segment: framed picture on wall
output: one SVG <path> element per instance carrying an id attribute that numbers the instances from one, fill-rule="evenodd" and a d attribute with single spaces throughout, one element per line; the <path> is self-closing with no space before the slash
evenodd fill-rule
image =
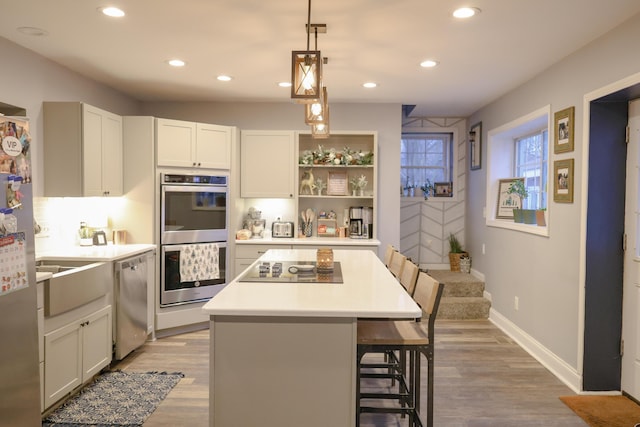
<path id="1" fill-rule="evenodd" d="M 566 109 L 559 111 L 554 114 L 554 153 L 556 154 L 574 151 L 574 121 L 575 109 L 573 106 Z"/>
<path id="2" fill-rule="evenodd" d="M 574 183 L 574 159 L 568 159 L 564 160 L 559 160 L 554 162 L 554 201 L 562 203 L 573 203 Z"/>
<path id="3" fill-rule="evenodd" d="M 476 170 L 481 168 L 482 150 L 482 122 L 479 122 L 471 126 L 469 133 L 469 146 L 470 168 L 472 170 Z"/>

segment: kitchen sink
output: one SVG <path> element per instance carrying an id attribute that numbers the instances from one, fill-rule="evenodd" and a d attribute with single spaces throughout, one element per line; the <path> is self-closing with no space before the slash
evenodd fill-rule
<path id="1" fill-rule="evenodd" d="M 113 283 L 112 262 L 91 262 L 60 260 L 37 261 L 36 272 L 47 272 L 52 273 L 52 277 L 45 282 L 44 289 L 44 302 L 45 316 L 54 316 L 84 305 L 109 293 Z"/>
<path id="2" fill-rule="evenodd" d="M 53 274 L 67 271 L 72 270 L 79 267 L 70 266 L 52 265 L 37 265 L 36 268 L 36 272 L 55 273 Z"/>

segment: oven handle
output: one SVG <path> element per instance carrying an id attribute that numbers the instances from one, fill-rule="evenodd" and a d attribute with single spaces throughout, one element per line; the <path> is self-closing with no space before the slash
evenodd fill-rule
<path id="1" fill-rule="evenodd" d="M 216 243 L 219 248 L 227 248 L 227 242 L 199 242 L 197 243 L 175 244 L 167 244 L 161 245 L 162 252 L 163 256 L 166 252 L 172 252 L 179 251 L 185 248 L 185 247 L 199 244 L 203 244 Z"/>
<path id="2" fill-rule="evenodd" d="M 209 192 L 228 193 L 228 186 L 226 185 L 207 184 L 199 185 L 167 185 L 163 184 L 161 187 L 163 193 L 170 192 Z"/>

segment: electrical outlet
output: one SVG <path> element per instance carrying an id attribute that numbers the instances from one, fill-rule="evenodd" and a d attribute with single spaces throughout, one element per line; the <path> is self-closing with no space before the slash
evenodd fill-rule
<path id="1" fill-rule="evenodd" d="M 514 308 L 517 312 L 519 309 L 519 298 L 516 296 L 514 299 Z"/>

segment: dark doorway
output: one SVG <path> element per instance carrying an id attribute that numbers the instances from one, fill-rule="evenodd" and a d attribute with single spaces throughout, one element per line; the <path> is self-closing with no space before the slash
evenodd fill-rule
<path id="1" fill-rule="evenodd" d="M 623 272 L 624 257 L 623 244 L 625 209 L 626 167 L 626 129 L 628 122 L 628 102 L 640 96 L 640 83 L 594 100 L 590 104 L 589 167 L 586 249 L 585 311 L 583 378 L 583 390 L 588 391 L 621 390 L 621 358 L 620 349 L 622 332 Z"/>

